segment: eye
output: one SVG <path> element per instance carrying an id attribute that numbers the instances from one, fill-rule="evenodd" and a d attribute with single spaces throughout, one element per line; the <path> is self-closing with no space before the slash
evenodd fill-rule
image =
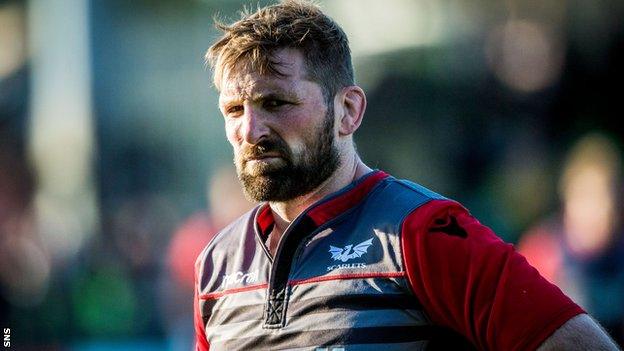
<path id="1" fill-rule="evenodd" d="M 276 99 L 266 99 L 263 104 L 264 108 L 269 109 L 274 109 L 284 105 L 288 104 L 288 102 L 282 100 Z"/>
<path id="2" fill-rule="evenodd" d="M 241 105 L 231 105 L 233 106 L 228 106 L 225 110 L 226 117 L 227 116 L 234 117 L 240 115 L 243 111 L 243 106 Z"/>

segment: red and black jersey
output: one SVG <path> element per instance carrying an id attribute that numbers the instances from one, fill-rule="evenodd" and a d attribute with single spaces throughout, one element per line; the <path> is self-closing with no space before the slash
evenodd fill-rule
<path id="1" fill-rule="evenodd" d="M 385 350 L 442 349 L 533 350 L 566 321 L 583 311 L 557 288 L 541 277 L 511 245 L 505 243 L 473 217 L 460 205 L 411 182 L 396 179 L 376 170 L 311 206 L 293 221 L 284 233 L 274 258 L 270 255 L 264 242 L 273 225 L 270 207 L 264 204 L 247 213 L 215 236 L 199 257 L 196 266 L 195 324 L 198 350 L 296 349 L 325 350 L 369 350 L 376 345 L 383 345 Z"/>

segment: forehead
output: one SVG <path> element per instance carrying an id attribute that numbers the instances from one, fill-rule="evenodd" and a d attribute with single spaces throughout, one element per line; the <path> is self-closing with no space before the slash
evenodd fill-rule
<path id="1" fill-rule="evenodd" d="M 266 74 L 260 74 L 256 71 L 245 67 L 245 65 L 239 65 L 230 70 L 224 70 L 222 78 L 220 96 L 220 102 L 232 99 L 242 99 L 249 98 L 255 94 L 272 93 L 297 94 L 312 84 L 317 85 L 306 77 L 306 70 L 303 55 L 297 49 L 283 49 L 276 52 L 273 57 L 274 61 L 278 62 L 276 68 L 282 75 Z"/>

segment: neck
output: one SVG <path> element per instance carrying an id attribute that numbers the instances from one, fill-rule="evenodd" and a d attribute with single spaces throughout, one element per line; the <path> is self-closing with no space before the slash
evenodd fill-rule
<path id="1" fill-rule="evenodd" d="M 330 177 L 318 187 L 311 192 L 288 201 L 282 202 L 270 202 L 271 208 L 275 222 L 275 226 L 271 235 L 279 237 L 293 220 L 310 206 L 324 197 L 343 188 L 355 180 L 371 171 L 371 169 L 363 163 L 359 157 L 355 153 L 342 163 Z"/>

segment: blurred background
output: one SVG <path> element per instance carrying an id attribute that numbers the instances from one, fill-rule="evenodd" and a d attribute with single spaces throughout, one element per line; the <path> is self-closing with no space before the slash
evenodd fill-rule
<path id="1" fill-rule="evenodd" d="M 218 35 L 211 24 L 214 15 L 235 20 L 244 2 L 229 0 L 30 0 L 0 0 L 0 328 L 10 328 L 12 348 L 39 350 L 191 350 L 193 262 L 206 237 L 250 206 L 238 189 L 210 75 L 203 62 L 204 51 Z M 325 0 L 319 4 L 344 27 L 351 40 L 357 79 L 368 95 L 369 107 L 356 140 L 361 155 L 369 165 L 417 182 L 462 202 L 477 218 L 518 247 L 537 268 L 597 318 L 622 345 L 624 337 L 624 241 L 622 221 L 622 145 L 624 34 L 624 2 L 612 0 L 591 1 Z"/>

